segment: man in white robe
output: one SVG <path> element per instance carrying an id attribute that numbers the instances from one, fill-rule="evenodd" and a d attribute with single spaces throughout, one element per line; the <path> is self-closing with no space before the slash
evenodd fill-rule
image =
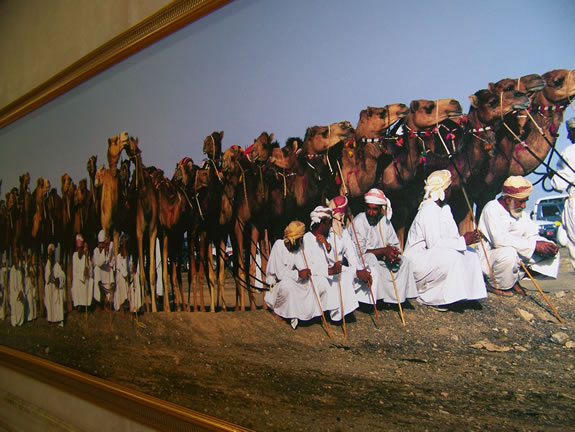
<path id="1" fill-rule="evenodd" d="M 131 275 L 129 283 L 128 299 L 130 304 L 130 311 L 133 313 L 137 313 L 142 306 L 142 295 L 140 283 L 140 274 L 138 258 L 134 256 L 130 257 L 130 262 L 128 266 L 129 274 Z"/>
<path id="2" fill-rule="evenodd" d="M 58 322 L 59 326 L 63 326 L 64 317 L 65 289 L 66 276 L 60 265 L 55 259 L 55 248 L 54 244 L 48 244 L 48 260 L 45 266 L 44 272 L 45 288 L 44 301 L 47 312 L 47 320 L 50 322 Z"/>
<path id="3" fill-rule="evenodd" d="M 539 228 L 528 216 L 524 209 L 532 190 L 532 185 L 528 180 L 520 176 L 511 176 L 504 182 L 501 196 L 487 203 L 483 209 L 479 221 L 478 227 L 485 237 L 484 245 L 487 252 L 487 258 L 481 253 L 482 268 L 490 291 L 500 295 L 509 296 L 516 292 L 523 295 L 527 295 L 526 291 L 522 288 L 519 282 L 525 275 L 521 263 L 546 276 L 556 278 L 558 273 L 559 265 L 558 245 L 539 235 Z M 493 273 L 496 282 L 492 281 L 490 269 Z"/>
<path id="4" fill-rule="evenodd" d="M 4 320 L 6 315 L 6 303 L 8 288 L 8 282 L 9 270 L 4 263 L 3 258 L 3 254 L 0 254 L 0 320 Z"/>
<path id="5" fill-rule="evenodd" d="M 348 227 L 349 234 L 357 244 L 359 253 L 363 255 L 363 259 L 370 270 L 374 279 L 371 292 L 367 286 L 362 286 L 356 291 L 359 301 L 363 303 L 373 304 L 372 292 L 376 302 L 380 300 L 386 303 L 402 303 L 408 298 L 416 298 L 418 294 L 411 262 L 409 257 L 402 256 L 399 241 L 391 223 L 392 210 L 390 201 L 381 190 L 375 188 L 368 191 L 364 197 L 366 208 L 365 212 L 359 213 Z"/>
<path id="6" fill-rule="evenodd" d="M 13 264 L 10 269 L 9 284 L 9 301 L 11 313 L 11 326 L 21 326 L 25 320 L 25 303 L 26 299 L 24 293 L 23 270 L 20 261 L 18 250 L 14 248 L 13 259 Z"/>
<path id="7" fill-rule="evenodd" d="M 328 207 L 318 206 L 310 213 L 311 223 L 311 231 L 305 234 L 303 238 L 303 247 L 308 266 L 312 272 L 312 278 L 317 285 L 327 280 L 328 286 L 325 297 L 321 298 L 323 311 L 330 311 L 330 317 L 332 321 L 341 321 L 344 314 L 350 314 L 359 307 L 354 288 L 354 279 L 356 275 L 356 267 L 343 266 L 342 253 L 352 256 L 347 250 L 351 245 L 347 242 L 338 244 L 332 229 L 332 212 Z M 338 247 L 336 251 L 334 244 Z M 329 239 L 331 235 L 331 243 Z M 366 274 L 366 278 L 370 275 Z"/>
<path id="8" fill-rule="evenodd" d="M 460 235 L 449 205 L 444 202 L 450 191 L 451 175 L 448 170 L 440 170 L 429 174 L 425 184 L 425 195 L 408 233 L 404 256 L 411 259 L 418 292 L 418 302 L 431 306 L 440 311 L 448 311 L 446 306 L 462 300 L 476 300 L 487 297 L 487 293 L 477 252 L 468 245 L 479 242 L 480 234 L 477 230 Z"/>
<path id="9" fill-rule="evenodd" d="M 72 295 L 73 305 L 78 308 L 82 307 L 86 308 L 91 306 L 93 295 L 92 263 L 88 254 L 88 248 L 81 234 L 77 234 L 75 242 L 76 242 L 76 250 L 73 254 L 72 261 L 72 285 L 71 289 Z"/>
<path id="10" fill-rule="evenodd" d="M 284 238 L 275 241 L 269 256 L 266 274 L 266 283 L 270 286 L 270 290 L 264 295 L 265 304 L 272 309 L 276 315 L 290 320 L 293 330 L 297 327 L 299 320 L 306 321 L 323 314 L 318 299 L 324 297 L 327 289 L 327 281 L 323 280 L 310 280 L 312 276 L 311 270 L 306 266 L 304 257 L 301 249 L 302 241 L 305 231 L 305 225 L 298 221 L 292 221 L 284 231 Z"/>
<path id="11" fill-rule="evenodd" d="M 575 118 L 571 118 L 566 123 L 568 133 L 568 137 L 572 144 L 566 148 L 562 154 L 557 166 L 557 171 L 550 180 L 553 188 L 559 191 L 566 191 L 569 195 L 564 204 L 564 208 L 562 214 L 562 221 L 568 237 L 567 246 L 569 253 L 570 261 L 575 271 Z"/>
<path id="12" fill-rule="evenodd" d="M 111 305 L 113 300 L 113 292 L 115 287 L 114 274 L 114 267 L 115 261 L 114 257 L 113 242 L 110 241 L 102 229 L 98 235 L 98 244 L 93 253 L 94 279 L 94 299 L 103 305 L 107 304 Z"/>
<path id="13" fill-rule="evenodd" d="M 128 269 L 127 244 L 127 240 L 125 236 L 120 237 L 120 245 L 119 252 L 116 258 L 116 264 L 115 268 L 116 274 L 116 289 L 114 293 L 114 310 L 119 311 L 128 297 L 129 286 L 128 279 L 129 274 Z"/>
<path id="14" fill-rule="evenodd" d="M 36 269 L 32 261 L 32 255 L 25 252 L 24 257 L 25 264 L 24 265 L 24 292 L 26 299 L 25 321 L 31 321 L 37 319 L 37 291 L 35 283 L 36 279 Z"/>

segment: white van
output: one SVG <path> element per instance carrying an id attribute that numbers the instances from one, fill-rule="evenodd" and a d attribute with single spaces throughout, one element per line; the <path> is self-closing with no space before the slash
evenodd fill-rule
<path id="1" fill-rule="evenodd" d="M 567 234 L 562 224 L 562 213 L 568 194 L 558 194 L 541 198 L 536 200 L 534 207 L 531 213 L 531 217 L 539 226 L 539 234 L 555 242 L 560 246 L 565 247 L 567 243 Z"/>

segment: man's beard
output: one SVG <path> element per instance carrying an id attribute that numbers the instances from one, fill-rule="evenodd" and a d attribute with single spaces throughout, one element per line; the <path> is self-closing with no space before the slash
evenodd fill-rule
<path id="1" fill-rule="evenodd" d="M 510 205 L 509 210 L 510 213 L 513 218 L 518 219 L 521 217 L 523 211 L 521 207 L 518 206 L 512 201 Z"/>

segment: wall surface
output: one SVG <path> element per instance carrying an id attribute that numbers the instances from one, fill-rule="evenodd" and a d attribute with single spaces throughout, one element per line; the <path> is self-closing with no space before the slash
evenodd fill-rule
<path id="1" fill-rule="evenodd" d="M 0 63 L 0 107 L 3 107 L 28 92 L 77 60 L 171 2 L 167 0 L 14 0 L 0 0 L 0 58 L 4 59 Z"/>

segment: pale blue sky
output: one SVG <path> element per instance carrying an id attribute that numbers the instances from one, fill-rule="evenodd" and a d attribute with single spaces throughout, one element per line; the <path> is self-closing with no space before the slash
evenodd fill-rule
<path id="1" fill-rule="evenodd" d="M 424 1 L 354 0 L 237 0 L 106 71 L 0 131 L 0 176 L 3 180 L 2 195 L 18 183 L 19 174 L 30 171 L 33 188 L 38 177 L 48 177 L 54 186 L 60 187 L 60 176 L 67 171 L 76 183 L 87 176 L 85 165 L 90 155 L 96 154 L 100 163 L 104 163 L 108 137 L 125 130 L 139 138 L 145 164 L 158 166 L 170 177 L 178 161 L 186 155 L 200 162 L 202 139 L 214 130 L 225 130 L 224 149 L 234 144 L 246 147 L 263 131 L 273 132 L 282 145 L 289 136 L 303 136 L 307 127 L 346 120 L 356 124 L 362 108 L 419 99 L 456 98 L 468 112 L 468 96 L 499 79 L 546 72 L 558 68 L 575 68 L 575 2 L 571 0 Z M 567 145 L 564 125 L 558 140 L 559 150 Z M 575 117 L 574 108 L 568 108 L 565 118 Z M 543 195 L 538 189 L 533 198 Z"/>

